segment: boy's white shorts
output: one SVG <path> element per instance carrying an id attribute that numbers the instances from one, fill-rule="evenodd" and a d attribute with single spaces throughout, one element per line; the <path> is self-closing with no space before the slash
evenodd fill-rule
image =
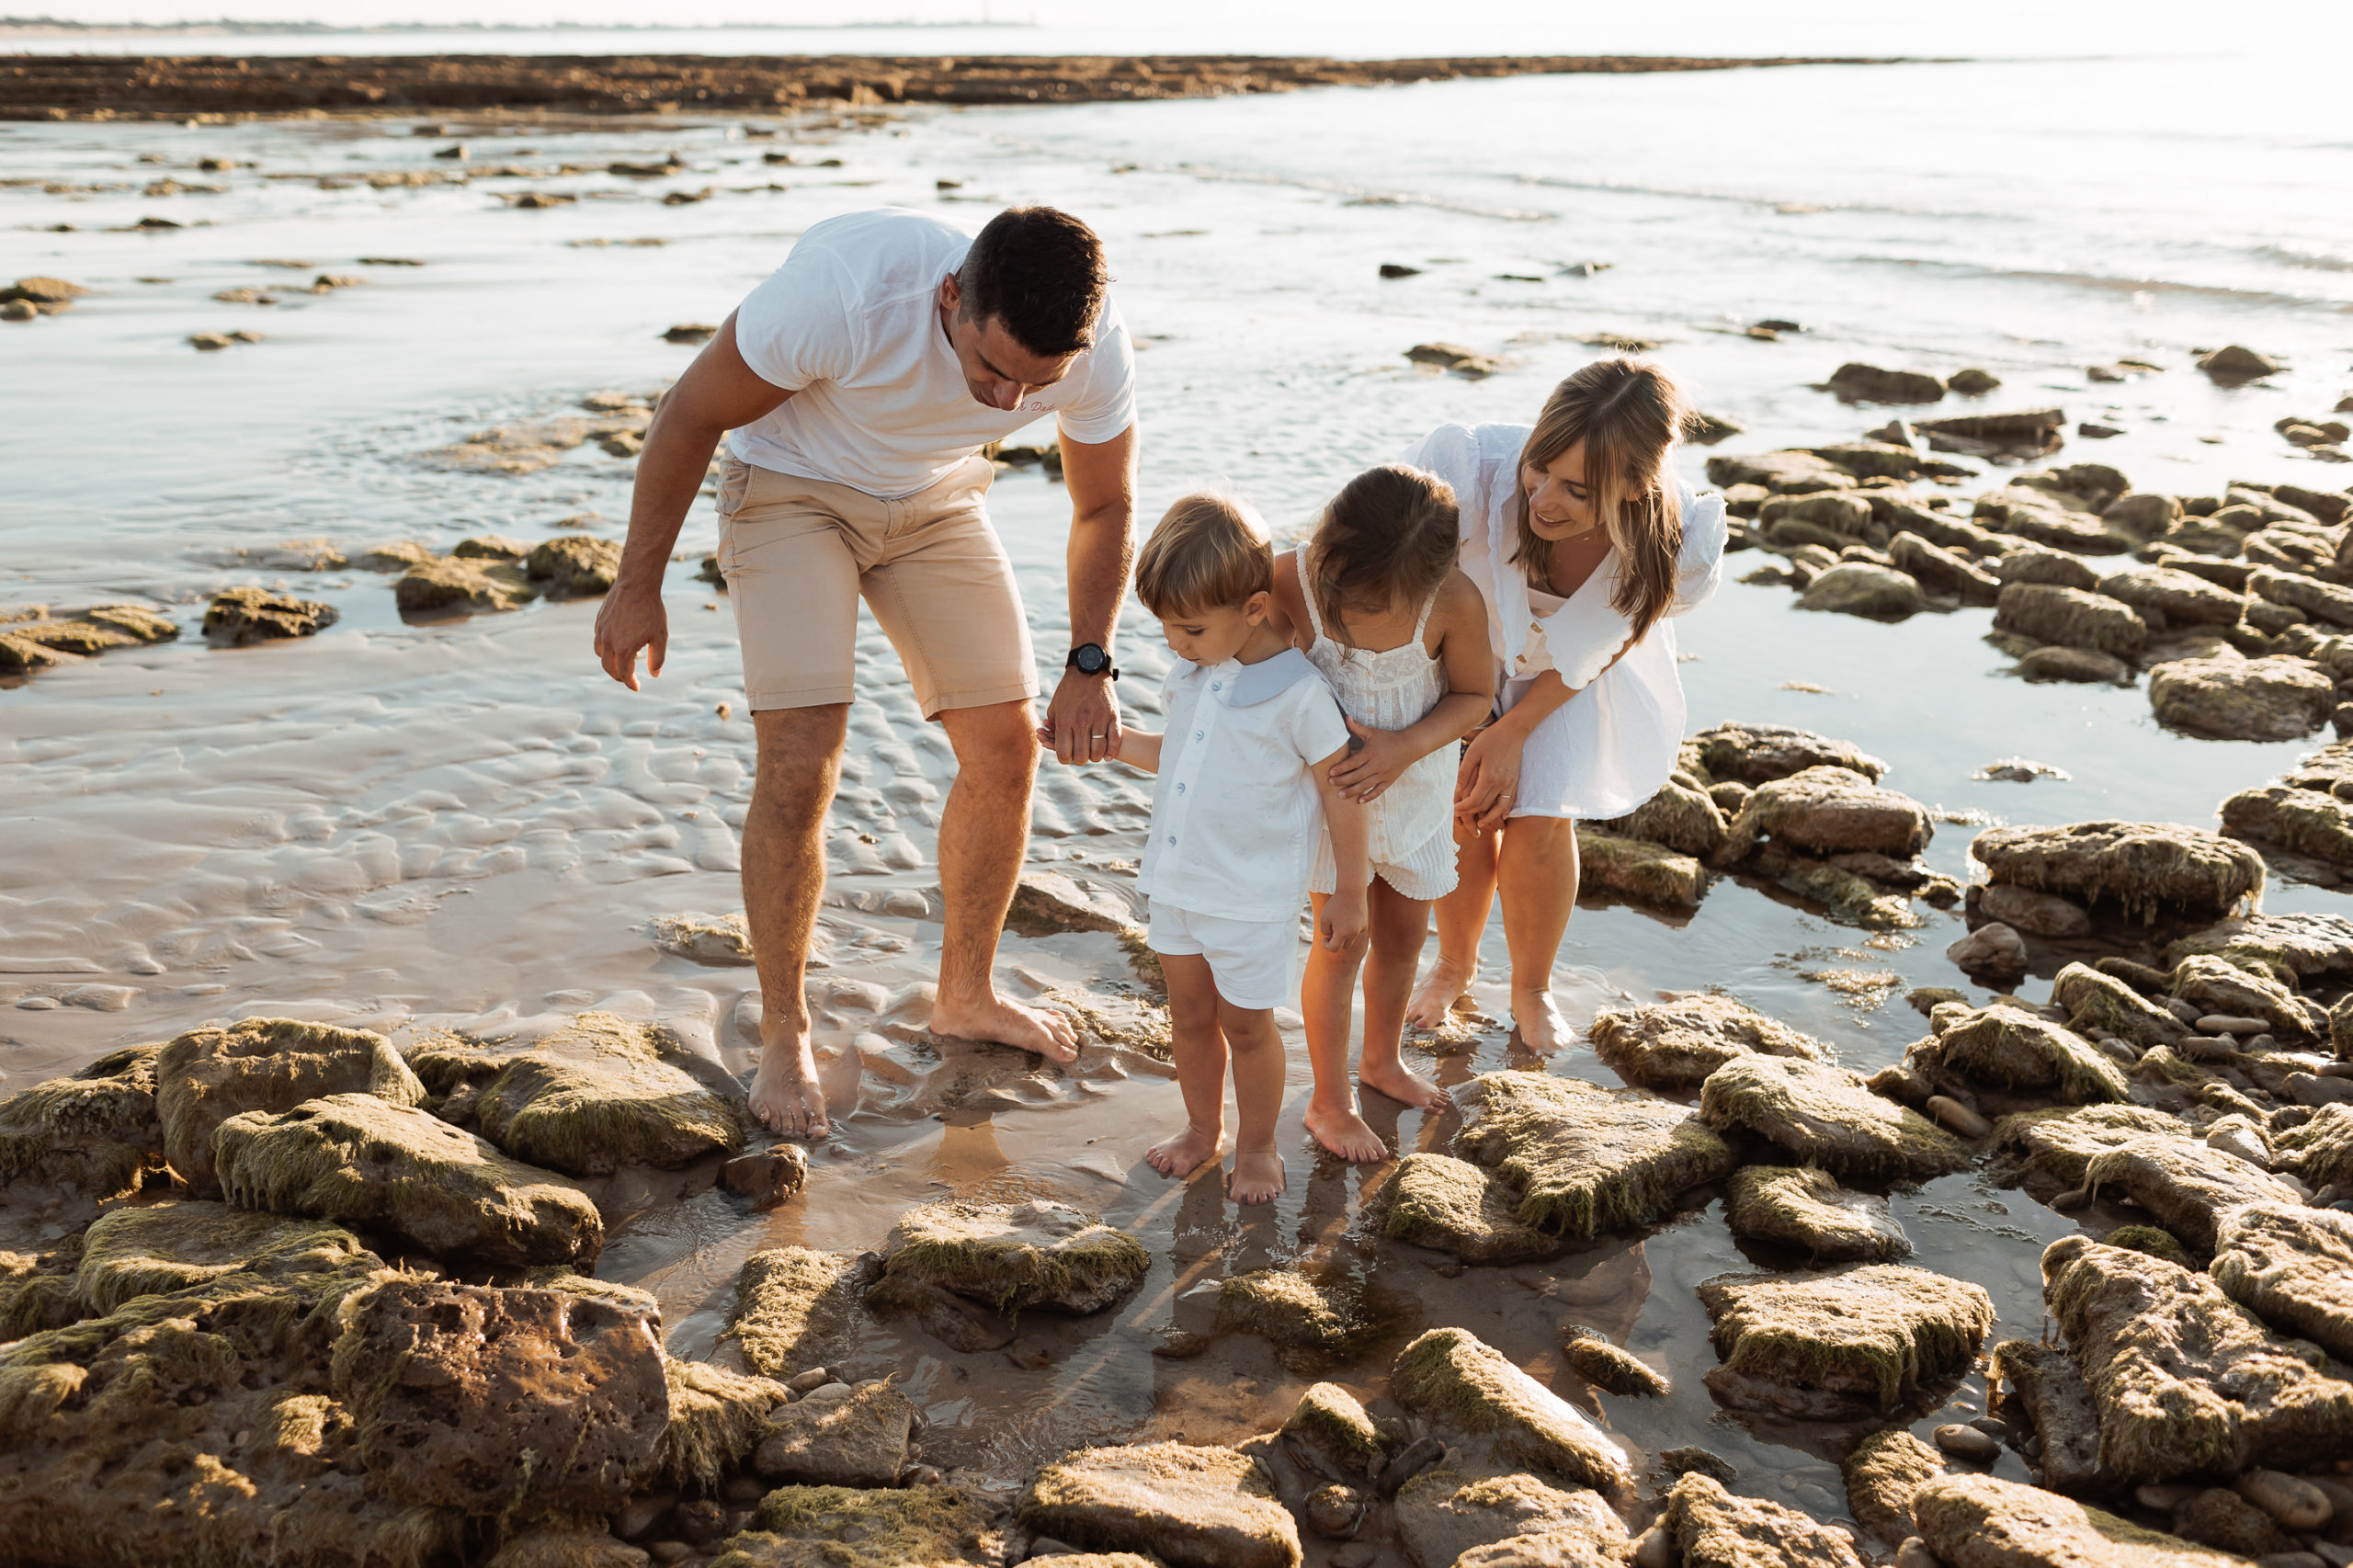
<path id="1" fill-rule="evenodd" d="M 1249 921 L 1203 915 L 1175 908 L 1155 900 L 1151 903 L 1146 943 L 1154 952 L 1165 956 L 1202 956 L 1207 959 L 1222 999 L 1233 1007 L 1256 1010 L 1295 1005 L 1300 981 L 1301 926 L 1297 915 L 1279 921 Z"/>

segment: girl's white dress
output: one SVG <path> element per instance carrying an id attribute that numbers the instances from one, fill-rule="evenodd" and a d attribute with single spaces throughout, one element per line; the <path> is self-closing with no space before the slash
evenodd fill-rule
<path id="1" fill-rule="evenodd" d="M 1516 816 L 1608 819 L 1626 813 L 1655 795 L 1672 771 L 1688 717 L 1670 619 L 1663 619 L 1614 665 L 1609 665 L 1633 629 L 1610 602 L 1618 576 L 1618 556 L 1611 551 L 1577 592 L 1564 599 L 1532 587 L 1514 562 L 1521 453 L 1531 431 L 1528 426 L 1442 426 L 1404 454 L 1404 460 L 1445 479 L 1459 498 L 1462 547 L 1460 566 L 1479 587 L 1489 609 L 1491 641 L 1500 658 L 1499 711 L 1516 706 L 1543 672 L 1553 669 L 1578 694 L 1540 723 L 1525 744 Z M 1687 614 L 1711 597 L 1719 583 L 1726 528 L 1722 497 L 1681 490 L 1684 533 L 1677 591 L 1665 618 Z"/>
<path id="2" fill-rule="evenodd" d="M 1453 891 L 1458 882 L 1451 819 L 1458 753 L 1450 744 L 1416 760 L 1367 807 L 1370 858 L 1375 874 L 1409 900 L 1433 900 Z M 1425 718 L 1449 691 L 1441 662 L 1426 652 L 1425 634 L 1437 595 L 1425 604 L 1409 640 L 1392 649 L 1375 652 L 1345 645 L 1326 634 L 1311 582 L 1303 546 L 1295 556 L 1313 638 L 1306 656 L 1331 687 L 1347 716 L 1368 728 L 1400 732 Z M 1336 890 L 1336 863 L 1327 833 L 1324 838 L 1311 884 L 1312 891 L 1327 894 Z"/>

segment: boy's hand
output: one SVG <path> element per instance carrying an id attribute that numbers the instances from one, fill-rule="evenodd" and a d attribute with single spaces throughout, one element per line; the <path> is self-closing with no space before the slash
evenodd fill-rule
<path id="1" fill-rule="evenodd" d="M 1365 937 L 1369 926 L 1369 907 L 1367 889 L 1359 888 L 1336 892 L 1324 901 L 1317 936 L 1320 945 L 1331 952 L 1346 953 Z"/>
<path id="2" fill-rule="evenodd" d="M 1420 756 L 1399 732 L 1369 728 L 1343 716 L 1353 739 L 1347 756 L 1330 770 L 1330 782 L 1347 797 L 1368 804 L 1387 790 Z"/>

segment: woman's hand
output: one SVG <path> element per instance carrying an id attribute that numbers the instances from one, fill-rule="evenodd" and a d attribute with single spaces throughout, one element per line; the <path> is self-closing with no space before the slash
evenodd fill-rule
<path id="1" fill-rule="evenodd" d="M 1454 814 L 1474 831 L 1490 832 L 1501 826 L 1517 805 L 1525 735 L 1518 727 L 1499 722 L 1485 728 L 1471 741 L 1459 767 Z"/>
<path id="2" fill-rule="evenodd" d="M 1344 719 L 1353 738 L 1347 756 L 1330 770 L 1330 781 L 1343 795 L 1361 802 L 1370 802 L 1390 788 L 1420 756 L 1401 733 L 1360 726 L 1354 719 Z"/>

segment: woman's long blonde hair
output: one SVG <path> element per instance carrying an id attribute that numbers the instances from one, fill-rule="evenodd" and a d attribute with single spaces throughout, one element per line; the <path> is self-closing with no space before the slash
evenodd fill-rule
<path id="1" fill-rule="evenodd" d="M 1611 606 L 1631 621 L 1637 641 L 1666 612 L 1677 588 L 1684 525 L 1677 489 L 1666 469 L 1666 456 L 1692 415 L 1676 381 L 1655 365 L 1624 357 L 1588 363 L 1558 384 L 1547 400 L 1521 452 L 1514 561 L 1538 585 L 1549 581 L 1551 544 L 1531 528 L 1525 469 L 1545 469 L 1580 442 L 1591 503 L 1619 557 Z"/>

